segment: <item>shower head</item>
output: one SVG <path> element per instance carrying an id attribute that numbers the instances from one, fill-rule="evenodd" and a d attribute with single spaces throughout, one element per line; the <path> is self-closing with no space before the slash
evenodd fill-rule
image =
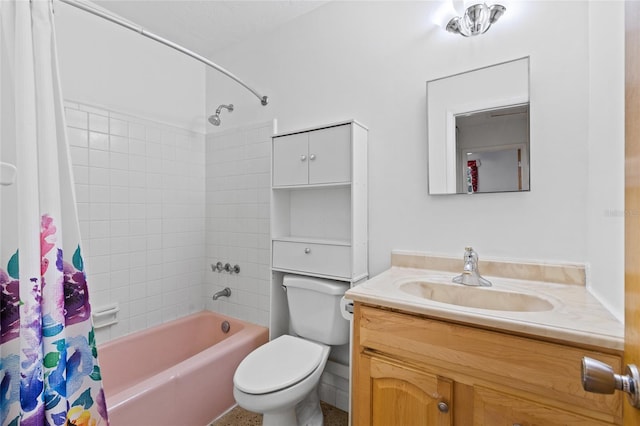
<path id="1" fill-rule="evenodd" d="M 216 109 L 215 114 L 208 117 L 208 121 L 212 124 L 216 126 L 219 126 L 221 122 L 220 118 L 220 114 L 223 108 L 228 110 L 229 112 L 233 112 L 234 108 L 233 104 L 226 105 L 222 104 L 224 105 L 221 105 Z"/>
<path id="2" fill-rule="evenodd" d="M 215 114 L 208 117 L 208 121 L 213 125 L 215 126 L 219 126 L 221 122 L 220 118 L 218 114 Z"/>

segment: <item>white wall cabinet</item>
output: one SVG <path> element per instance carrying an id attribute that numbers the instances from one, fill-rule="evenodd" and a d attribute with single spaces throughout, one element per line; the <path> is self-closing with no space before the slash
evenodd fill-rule
<path id="1" fill-rule="evenodd" d="M 315 184 L 344 183 L 351 183 L 351 160 L 352 156 L 351 125 L 341 125 L 316 130 L 285 135 L 274 138 L 273 151 L 273 187 Z"/>
<path id="2" fill-rule="evenodd" d="M 368 277 L 367 206 L 367 146 L 368 130 L 354 120 L 276 135 L 272 139 L 272 199 L 271 224 L 272 246 L 271 333 L 272 338 L 288 332 L 288 318 L 285 295 L 281 287 L 283 275 L 287 273 L 321 277 L 353 283 Z"/>

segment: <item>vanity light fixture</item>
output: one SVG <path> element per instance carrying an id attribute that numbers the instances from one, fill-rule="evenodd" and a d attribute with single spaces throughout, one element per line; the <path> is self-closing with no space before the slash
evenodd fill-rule
<path id="1" fill-rule="evenodd" d="M 465 11 L 463 16 L 455 16 L 450 19 L 446 25 L 446 30 L 453 33 L 459 34 L 465 37 L 476 36 L 484 33 L 503 15 L 506 10 L 505 6 L 501 4 L 491 2 L 488 4 L 483 1 L 475 0 L 464 0 Z"/>

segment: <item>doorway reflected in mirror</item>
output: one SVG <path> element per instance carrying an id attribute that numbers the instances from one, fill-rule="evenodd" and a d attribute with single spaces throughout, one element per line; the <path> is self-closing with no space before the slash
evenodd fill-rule
<path id="1" fill-rule="evenodd" d="M 457 168 L 457 193 L 529 191 L 529 104 L 522 104 L 501 108 L 458 114 L 455 118 Z"/>

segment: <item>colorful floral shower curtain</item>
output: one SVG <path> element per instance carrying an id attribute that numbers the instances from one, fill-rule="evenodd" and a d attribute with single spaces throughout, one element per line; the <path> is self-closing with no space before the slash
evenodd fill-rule
<path id="1" fill-rule="evenodd" d="M 44 0 L 0 0 L 0 165 L 4 163 L 0 180 L 0 412 L 2 425 L 84 425 L 91 426 L 108 424 L 91 316 L 84 265 L 81 253 L 79 231 L 59 82 L 51 2 Z M 15 177 L 10 176 L 15 166 Z"/>

